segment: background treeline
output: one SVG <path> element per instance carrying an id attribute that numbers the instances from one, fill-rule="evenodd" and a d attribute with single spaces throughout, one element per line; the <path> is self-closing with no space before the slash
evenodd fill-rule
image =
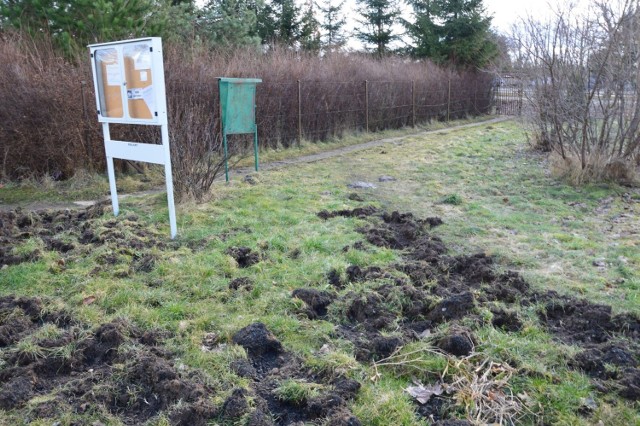
<path id="1" fill-rule="evenodd" d="M 459 63 L 445 68 L 430 60 L 411 56 L 409 50 L 393 55 L 373 44 L 372 52 L 346 52 L 341 49 L 346 40 L 339 5 L 307 3 L 307 10 L 288 0 L 252 3 L 235 0 L 214 1 L 199 9 L 189 2 L 158 3 L 140 0 L 50 2 L 46 0 L 3 0 L 0 10 L 3 19 L 0 34 L 0 179 L 10 179 L 47 175 L 59 180 L 72 176 L 78 169 L 103 168 L 102 134 L 95 115 L 95 104 L 87 43 L 152 35 L 163 36 L 174 171 L 179 194 L 193 193 L 198 199 L 218 171 L 221 163 L 216 77 L 262 77 L 263 83 L 258 86 L 257 104 L 260 147 L 287 147 L 304 140 L 319 141 L 341 136 L 345 132 L 398 128 L 432 120 L 445 120 L 487 113 L 490 106 L 491 76 L 470 65 Z M 112 138 L 148 142 L 160 140 L 156 128 L 144 126 L 112 126 Z M 232 154 L 238 154 L 245 145 L 242 137 L 235 137 Z M 312 32 L 309 27 L 312 16 L 315 21 Z"/>
<path id="2" fill-rule="evenodd" d="M 275 49 L 266 55 L 253 50 L 215 51 L 197 47 L 185 48 L 181 43 L 165 46 L 165 64 L 172 145 L 181 149 L 193 151 L 195 157 L 202 157 L 204 152 L 220 153 L 216 77 L 223 75 L 235 77 L 261 76 L 264 82 L 258 86 L 257 105 L 260 144 L 264 147 L 290 146 L 297 143 L 301 132 L 303 139 L 317 141 L 340 136 L 345 132 L 365 130 L 367 123 L 371 131 L 412 125 L 414 121 L 444 120 L 485 113 L 489 106 L 489 75 L 474 72 L 446 70 L 429 62 L 408 62 L 392 58 L 381 61 L 367 56 L 335 55 L 330 59 L 296 53 L 286 49 Z M 68 62 L 49 45 L 17 33 L 0 38 L 0 138 L 2 142 L 2 177 L 15 179 L 34 174 L 49 174 L 56 178 L 70 177 L 76 169 L 93 165 L 101 169 L 104 156 L 101 130 L 95 116 L 95 103 L 89 61 Z M 143 126 L 113 126 L 113 138 L 146 141 L 159 140 L 154 128 Z"/>
<path id="3" fill-rule="evenodd" d="M 484 67 L 506 49 L 506 42 L 491 29 L 491 18 L 485 12 L 482 0 L 403 0 L 412 11 L 409 16 L 401 16 L 399 0 L 357 0 L 357 27 L 351 35 L 345 30 L 345 0 L 211 0 L 199 6 L 192 0 L 1 0 L 0 5 L 0 28 L 17 28 L 35 35 L 48 34 L 56 46 L 71 54 L 84 49 L 86 44 L 141 36 L 160 36 L 164 39 L 188 44 L 199 43 L 215 48 L 245 46 L 261 47 L 286 46 L 295 50 L 322 53 L 333 52 L 345 46 L 350 38 L 359 39 L 370 52 L 379 57 L 391 54 L 402 54 L 417 58 L 429 58 L 436 62 L 465 67 Z"/>

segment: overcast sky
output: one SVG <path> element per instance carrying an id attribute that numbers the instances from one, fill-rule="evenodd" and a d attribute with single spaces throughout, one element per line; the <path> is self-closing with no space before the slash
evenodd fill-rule
<path id="1" fill-rule="evenodd" d="M 493 15 L 493 27 L 502 32 L 508 32 L 512 24 L 520 17 L 526 17 L 527 15 L 536 16 L 544 14 L 544 11 L 549 10 L 547 0 L 483 0 L 488 14 Z"/>
<path id="2" fill-rule="evenodd" d="M 488 14 L 493 15 L 493 27 L 502 32 L 509 32 L 512 24 L 517 21 L 519 17 L 525 17 L 530 16 L 537 19 L 543 19 L 550 16 L 554 10 L 558 9 L 558 4 L 565 8 L 568 1 L 552 0 L 484 0 L 483 2 Z M 574 5 L 573 10 L 584 10 L 590 1 L 586 0 L 571 0 Z"/>
<path id="3" fill-rule="evenodd" d="M 568 0 L 483 0 L 483 4 L 488 15 L 493 16 L 492 25 L 499 32 L 507 34 L 510 30 L 513 23 L 517 22 L 520 17 L 526 18 L 528 16 L 539 19 L 549 16 L 557 4 L 567 4 Z M 347 23 L 346 27 L 347 31 L 353 32 L 357 26 L 357 20 L 361 19 L 356 4 L 356 0 L 346 0 L 344 10 L 347 19 Z M 411 20 L 411 9 L 404 0 L 399 0 L 400 5 L 405 19 Z M 363 45 L 354 37 L 350 37 L 347 47 L 353 49 L 361 49 Z M 583 6 L 587 4 L 590 0 L 572 0 L 572 2 Z M 331 0 L 333 4 L 338 4 L 340 0 Z M 325 0 L 316 0 L 319 4 L 323 4 Z M 402 27 L 398 27 L 398 32 L 403 31 Z M 297 0 L 303 2 L 306 0 Z"/>

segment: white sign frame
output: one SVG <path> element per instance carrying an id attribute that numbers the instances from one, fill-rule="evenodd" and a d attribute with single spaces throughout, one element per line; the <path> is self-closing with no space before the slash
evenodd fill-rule
<path id="1" fill-rule="evenodd" d="M 112 204 L 114 213 L 117 217 L 119 208 L 114 169 L 114 158 L 164 165 L 169 213 L 171 238 L 175 237 L 177 232 L 169 138 L 162 47 L 161 37 L 150 37 L 89 45 L 98 119 L 102 124 Z M 152 83 L 150 87 L 154 96 L 153 111 L 150 106 L 151 118 L 134 118 L 130 117 L 129 104 L 127 100 L 127 85 L 123 49 L 135 45 L 147 44 L 150 49 L 151 63 L 144 63 L 152 68 L 139 71 L 146 81 L 149 72 Z M 119 67 L 121 82 L 120 92 L 123 111 L 122 117 L 109 117 L 101 107 L 102 103 L 100 97 L 103 92 L 103 78 L 109 78 L 104 76 L 102 70 L 98 71 L 96 52 L 105 49 L 117 51 L 117 63 L 108 67 Z M 111 140 L 109 128 L 109 123 L 148 125 L 161 126 L 161 144 L 156 144 Z M 118 69 L 112 68 L 106 72 L 117 73 Z"/>

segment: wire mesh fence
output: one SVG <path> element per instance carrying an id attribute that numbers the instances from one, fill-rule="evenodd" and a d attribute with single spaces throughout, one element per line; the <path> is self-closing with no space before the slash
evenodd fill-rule
<path id="1" fill-rule="evenodd" d="M 445 121 L 491 113 L 493 106 L 492 92 L 479 84 L 472 88 L 451 83 L 447 87 L 434 90 L 432 84 L 419 81 L 265 81 L 257 86 L 256 101 L 256 117 L 260 146 L 264 148 L 291 147 L 300 144 L 302 140 L 323 141 L 340 137 L 349 132 L 372 132 L 418 125 L 434 121 Z M 184 105 L 201 110 L 201 115 L 209 117 L 199 121 L 214 137 L 219 131 L 218 87 L 207 83 L 200 83 L 177 81 L 168 83 L 169 92 L 175 99 L 169 99 L 171 125 L 180 125 L 181 117 L 186 113 Z"/>

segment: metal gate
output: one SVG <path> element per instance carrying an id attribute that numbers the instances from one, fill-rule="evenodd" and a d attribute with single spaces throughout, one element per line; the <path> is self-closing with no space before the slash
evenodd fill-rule
<path id="1" fill-rule="evenodd" d="M 512 115 L 514 116 L 522 114 L 523 98 L 523 89 L 522 82 L 518 79 L 511 77 L 499 77 L 494 79 L 494 83 L 492 89 L 492 109 L 496 115 Z"/>

